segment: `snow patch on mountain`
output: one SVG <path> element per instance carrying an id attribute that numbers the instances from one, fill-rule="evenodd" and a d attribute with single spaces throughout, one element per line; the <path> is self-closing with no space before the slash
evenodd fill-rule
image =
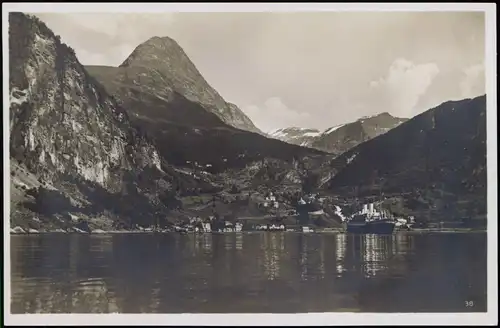
<path id="1" fill-rule="evenodd" d="M 346 125 L 347 124 L 342 124 L 340 125 L 339 125 L 332 127 L 328 129 L 321 134 L 325 135 L 323 134 L 329 134 L 333 132 Z"/>

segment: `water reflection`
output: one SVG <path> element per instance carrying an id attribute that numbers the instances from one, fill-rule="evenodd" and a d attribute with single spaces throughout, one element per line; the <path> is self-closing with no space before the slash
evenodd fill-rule
<path id="1" fill-rule="evenodd" d="M 344 264 L 344 258 L 346 253 L 347 241 L 346 234 L 337 234 L 335 237 L 335 243 L 336 267 L 337 277 L 340 277 L 345 270 L 346 270 Z"/>
<path id="2" fill-rule="evenodd" d="M 301 276 L 301 280 L 303 281 L 307 280 L 308 276 L 308 267 L 307 263 L 308 259 L 308 240 L 307 236 L 301 236 L 302 238 L 302 243 L 301 244 L 302 248 L 300 252 L 300 258 Z"/>
<path id="3" fill-rule="evenodd" d="M 212 235 L 210 234 L 204 234 L 203 237 L 203 249 L 207 252 L 211 252 L 212 248 Z"/>
<path id="4" fill-rule="evenodd" d="M 337 272 L 340 277 L 342 272 L 347 270 L 343 263 L 347 262 L 350 271 L 362 272 L 366 278 L 373 277 L 377 275 L 384 274 L 389 270 L 393 273 L 394 270 L 403 268 L 408 255 L 414 254 L 414 248 L 413 238 L 416 236 L 409 234 L 396 234 L 394 235 L 352 235 L 348 242 L 342 243 L 339 239 L 337 243 Z M 346 248 L 350 250 L 348 261 L 343 261 Z"/>
<path id="5" fill-rule="evenodd" d="M 67 235 L 13 236 L 11 240 L 12 294 L 11 310 L 15 313 L 96 313 L 119 312 L 126 313 L 231 312 L 392 311 L 480 311 L 486 307 L 485 235 L 421 235 L 397 234 L 390 236 L 333 234 L 313 235 L 281 233 L 257 233 L 259 234 L 185 235 L 170 234 L 157 236 L 135 235 L 93 236 Z M 465 309 L 457 299 L 475 300 L 475 309 Z"/>
<path id="6" fill-rule="evenodd" d="M 264 234 L 264 244 L 263 242 L 264 250 L 264 273 L 268 280 L 274 280 L 280 277 L 280 270 L 281 242 L 282 244 L 281 238 L 283 238 L 283 233 L 273 233 L 271 234 Z"/>
<path id="7" fill-rule="evenodd" d="M 236 239 L 235 246 L 237 250 L 242 250 L 243 248 L 243 235 L 239 233 L 237 234 L 236 235 Z"/>
<path id="8" fill-rule="evenodd" d="M 325 241 L 326 240 L 322 239 L 320 241 L 321 247 L 320 245 L 320 250 L 319 257 L 320 255 L 318 271 L 319 272 L 319 276 L 322 280 L 325 276 L 325 255 L 324 257 L 325 249 Z"/>

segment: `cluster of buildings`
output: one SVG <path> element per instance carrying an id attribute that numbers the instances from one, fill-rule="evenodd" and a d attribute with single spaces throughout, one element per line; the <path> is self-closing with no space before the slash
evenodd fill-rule
<path id="1" fill-rule="evenodd" d="M 411 228 L 415 223 L 415 218 L 412 216 L 407 217 L 409 218 L 396 218 L 395 227 L 401 229 Z"/>
<path id="2" fill-rule="evenodd" d="M 302 226 L 295 229 L 293 228 L 286 228 L 284 224 L 279 225 L 275 224 L 261 224 L 263 225 L 258 225 L 254 228 L 258 231 L 277 231 L 298 232 L 302 232 L 306 233 L 310 232 L 314 232 L 315 231 L 311 228 L 307 226 Z"/>
<path id="3" fill-rule="evenodd" d="M 200 233 L 223 232 L 242 232 L 243 224 L 239 222 L 233 223 L 229 221 L 220 222 L 216 222 L 214 217 L 211 217 L 206 220 L 203 220 L 199 217 L 193 217 L 188 224 L 174 226 L 175 232 L 191 232 Z"/>
<path id="4" fill-rule="evenodd" d="M 266 208 L 274 208 L 278 209 L 279 207 L 279 203 L 277 200 L 275 195 L 271 192 L 269 192 L 269 193 L 265 198 L 263 203 L 262 206 Z"/>
<path id="5" fill-rule="evenodd" d="M 257 227 L 254 228 L 259 231 L 285 231 L 285 227 L 283 224 L 279 225 L 275 224 L 263 224 L 255 226 Z"/>
<path id="6" fill-rule="evenodd" d="M 234 224 L 232 222 L 226 221 L 223 229 L 218 228 L 218 232 L 241 232 L 243 227 L 243 226 L 241 223 L 237 222 Z"/>
<path id="7" fill-rule="evenodd" d="M 217 222 L 209 220 L 202 222 L 193 219 L 190 223 L 179 225 L 175 225 L 173 231 L 181 233 L 211 233 L 216 232 L 220 233 L 243 232 L 243 225 L 240 221 L 235 223 L 229 221 Z M 291 228 L 287 228 L 284 224 L 279 224 L 273 223 L 271 224 L 259 224 L 253 227 L 253 230 L 260 231 L 289 231 L 314 232 L 311 228 L 306 226 L 298 227 L 295 229 Z"/>

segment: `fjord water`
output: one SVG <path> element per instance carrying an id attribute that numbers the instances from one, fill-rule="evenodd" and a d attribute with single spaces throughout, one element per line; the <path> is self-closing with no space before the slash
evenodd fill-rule
<path id="1" fill-rule="evenodd" d="M 263 233 L 186 235 L 170 234 L 157 235 L 133 234 L 100 235 L 56 234 L 11 236 L 11 313 L 226 313 L 352 312 L 486 312 L 486 233 L 453 234 L 449 233 L 421 234 L 398 233 L 389 236 L 333 234 Z"/>

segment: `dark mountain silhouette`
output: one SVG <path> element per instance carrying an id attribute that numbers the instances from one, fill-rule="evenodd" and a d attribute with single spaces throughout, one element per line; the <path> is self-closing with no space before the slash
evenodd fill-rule
<path id="1" fill-rule="evenodd" d="M 486 96 L 456 101 L 448 101 L 415 117 L 386 133 L 357 146 L 331 161 L 329 171 L 333 177 L 322 185 L 335 193 L 352 194 L 356 188 L 359 197 L 378 195 L 382 192 L 386 195 L 403 195 L 407 208 L 411 211 L 429 209 L 433 211 L 435 219 L 446 217 L 455 219 L 465 216 L 484 216 L 486 212 Z"/>

